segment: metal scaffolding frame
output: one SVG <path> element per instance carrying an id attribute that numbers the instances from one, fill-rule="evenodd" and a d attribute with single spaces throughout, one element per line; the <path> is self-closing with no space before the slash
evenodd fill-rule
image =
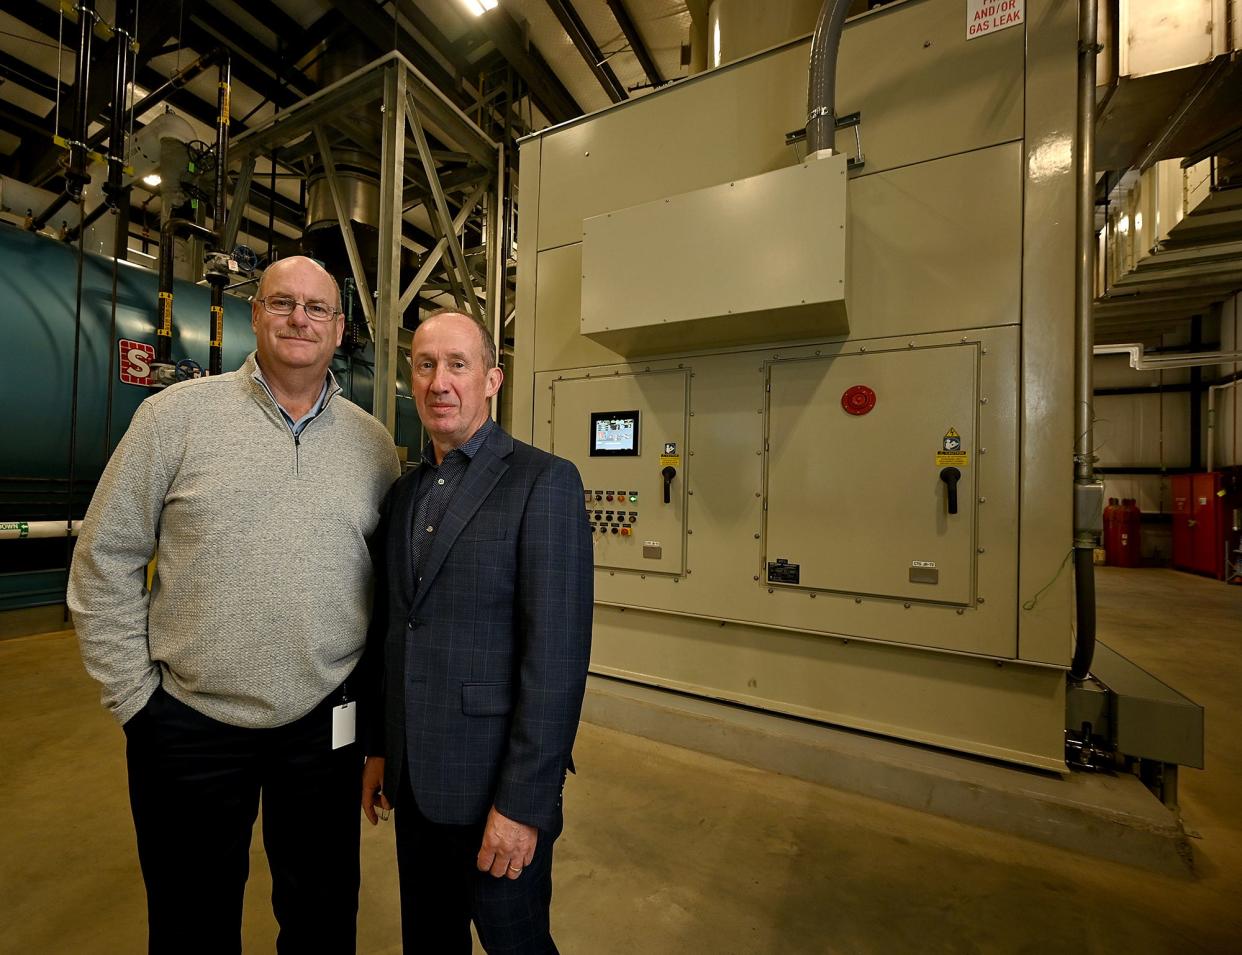
<path id="1" fill-rule="evenodd" d="M 230 145 L 230 161 L 237 171 L 224 247 L 231 248 L 249 196 L 257 158 L 279 147 L 282 165 L 301 164 L 307 173 L 316 161 L 322 166 L 369 331 L 375 344 L 375 385 L 372 414 L 394 433 L 398 334 L 406 311 L 439 270 L 460 309 L 484 322 L 499 345 L 504 331 L 507 234 L 504 228 L 505 151 L 397 51 L 392 51 L 235 138 Z M 353 233 L 334 158 L 342 146 L 380 156 L 378 262 L 365 263 Z M 482 203 L 486 267 L 472 270 L 462 241 L 463 231 Z M 405 216 L 422 205 L 426 209 L 434 240 L 427 249 L 406 235 Z M 402 247 L 418 251 L 424 258 L 405 290 L 400 285 Z M 379 111 L 379 136 L 364 118 L 371 109 Z M 367 278 L 368 265 L 374 265 L 375 289 Z"/>

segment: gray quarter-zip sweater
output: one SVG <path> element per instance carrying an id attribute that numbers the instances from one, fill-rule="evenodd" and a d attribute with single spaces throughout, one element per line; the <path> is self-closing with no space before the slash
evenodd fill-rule
<path id="1" fill-rule="evenodd" d="M 332 379 L 322 409 L 295 439 L 271 395 L 256 378 L 253 353 L 238 371 L 178 384 L 145 400 L 105 469 L 84 520 L 72 563 L 67 597 L 88 672 L 103 685 L 103 702 L 122 724 L 139 711 L 162 681 L 166 692 L 211 718 L 242 727 L 275 727 L 305 715 L 348 677 L 363 654 L 372 590 L 372 568 L 367 542 L 378 521 L 378 504 L 400 471 L 391 436 L 376 419 L 342 397 Z M 146 566 L 158 546 L 158 560 L 151 592 L 145 590 Z"/>

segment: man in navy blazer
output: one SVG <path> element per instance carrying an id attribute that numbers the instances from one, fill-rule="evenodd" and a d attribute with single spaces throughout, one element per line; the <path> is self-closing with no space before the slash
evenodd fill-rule
<path id="1" fill-rule="evenodd" d="M 378 809 L 395 808 L 404 952 L 470 953 L 470 921 L 488 953 L 556 952 L 549 928 L 552 847 L 562 828 L 562 791 L 581 710 L 589 659 L 593 589 L 593 550 L 580 477 L 572 463 L 517 441 L 489 418 L 489 401 L 503 381 L 491 337 L 479 322 L 447 310 L 424 319 L 412 339 L 413 399 L 430 440 L 418 467 L 397 481 L 384 502 L 377 549 L 375 610 L 368 653 L 374 703 L 362 717 L 367 758 L 362 789 L 363 811 L 374 825 Z"/>

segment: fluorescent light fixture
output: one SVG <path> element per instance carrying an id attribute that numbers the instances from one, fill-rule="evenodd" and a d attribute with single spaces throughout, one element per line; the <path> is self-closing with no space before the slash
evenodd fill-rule
<path id="1" fill-rule="evenodd" d="M 151 173 L 151 174 L 144 176 L 142 180 L 144 184 L 153 187 L 159 186 L 161 183 L 161 176 L 157 173 Z"/>
<path id="2" fill-rule="evenodd" d="M 1128 215 L 1123 215 L 1118 222 L 1118 231 L 1123 235 L 1128 234 L 1130 221 Z"/>
<path id="3" fill-rule="evenodd" d="M 1141 232 L 1143 227 L 1143 216 L 1140 210 L 1140 212 L 1135 213 L 1134 222 L 1136 232 Z"/>
<path id="4" fill-rule="evenodd" d="M 469 12 L 475 16 L 479 16 L 488 10 L 496 8 L 498 4 L 498 0 L 461 0 Z"/>

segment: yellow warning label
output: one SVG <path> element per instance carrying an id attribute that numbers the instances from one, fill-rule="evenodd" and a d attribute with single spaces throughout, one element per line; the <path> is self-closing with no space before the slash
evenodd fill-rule
<path id="1" fill-rule="evenodd" d="M 158 293 L 160 317 L 160 324 L 156 334 L 163 337 L 171 337 L 172 333 L 173 305 L 173 293 L 162 291 Z"/>
<path id="2" fill-rule="evenodd" d="M 943 436 L 942 445 L 936 456 L 936 465 L 940 467 L 949 466 L 965 466 L 968 462 L 968 456 L 964 450 L 961 437 L 954 427 L 950 427 Z"/>
<path id="3" fill-rule="evenodd" d="M 680 455 L 662 455 L 660 459 L 660 464 L 662 468 L 667 466 L 680 467 Z"/>
<path id="4" fill-rule="evenodd" d="M 214 347 L 221 347 L 223 334 L 223 317 L 224 311 L 222 306 L 218 306 L 212 305 L 209 310 L 211 314 L 212 337 L 210 343 Z"/>

